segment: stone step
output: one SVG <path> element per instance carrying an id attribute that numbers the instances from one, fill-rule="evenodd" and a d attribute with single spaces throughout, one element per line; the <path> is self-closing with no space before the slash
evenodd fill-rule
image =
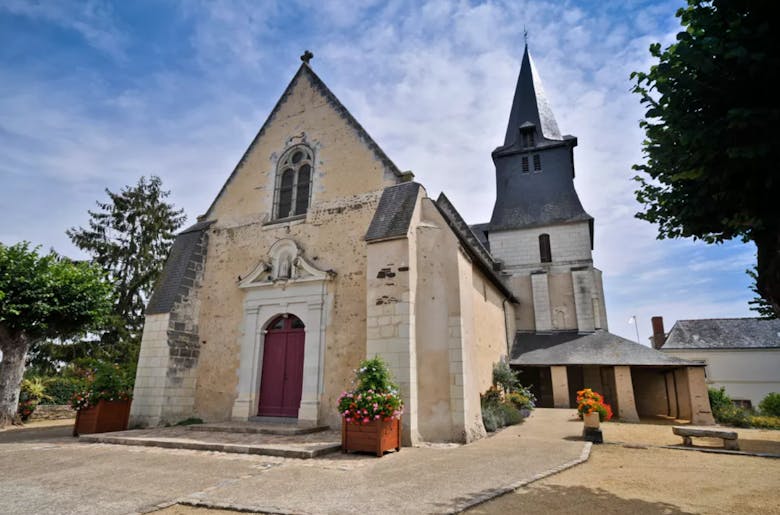
<path id="1" fill-rule="evenodd" d="M 218 423 L 196 424 L 186 426 L 189 431 L 202 431 L 232 433 L 255 434 L 278 435 L 290 436 L 311 434 L 328 430 L 329 426 L 299 426 L 290 424 L 272 423 L 238 422 L 240 423 Z"/>
<path id="2" fill-rule="evenodd" d="M 105 433 L 101 434 L 79 435 L 79 442 L 168 448 L 173 449 L 183 449 L 232 453 L 262 455 L 290 458 L 309 459 L 340 450 L 341 446 L 340 442 L 323 442 L 315 444 L 302 445 L 298 444 L 257 444 L 227 443 L 216 441 L 201 441 L 183 438 L 145 437 L 134 437 Z"/>

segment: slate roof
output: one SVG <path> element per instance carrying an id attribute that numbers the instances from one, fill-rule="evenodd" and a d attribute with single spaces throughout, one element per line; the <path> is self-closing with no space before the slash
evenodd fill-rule
<path id="1" fill-rule="evenodd" d="M 528 126 L 530 122 L 538 128 L 544 138 L 551 140 L 558 140 L 562 139 L 557 123 L 544 91 L 541 80 L 526 45 L 518 78 L 505 139 L 504 146 L 509 146 L 516 142 L 519 137 L 519 129 L 523 126 Z"/>
<path id="2" fill-rule="evenodd" d="M 678 320 L 673 326 L 661 350 L 674 349 L 745 349 L 780 348 L 780 319 L 771 320 L 754 318 L 731 318 L 723 319 Z"/>
<path id="3" fill-rule="evenodd" d="M 550 333 L 537 333 L 517 332 L 514 339 L 510 357 L 512 359 L 519 357 L 521 354 L 535 350 L 549 348 L 578 338 L 582 335 L 576 330 L 572 331 L 558 331 Z"/>
<path id="4" fill-rule="evenodd" d="M 496 168 L 497 196 L 487 232 L 586 221 L 590 223 L 591 236 L 593 240 L 593 219 L 584 209 L 574 187 L 573 149 L 577 144 L 577 137 L 561 135 L 527 46 L 526 45 L 511 110 L 504 145 L 494 150 L 492 155 Z M 529 147 L 521 139 L 521 129 L 535 127 L 535 140 Z M 536 169 L 536 158 L 541 166 L 540 170 Z"/>
<path id="5" fill-rule="evenodd" d="M 169 313 L 183 292 L 183 287 L 187 292 L 192 285 L 196 266 L 202 263 L 205 258 L 205 250 L 202 246 L 202 235 L 214 221 L 206 221 L 197 223 L 178 234 L 172 246 L 160 277 L 159 277 L 146 309 L 146 314 L 154 314 Z"/>
<path id="6" fill-rule="evenodd" d="M 572 340 L 545 348 L 541 348 L 522 353 L 510 360 L 510 364 L 520 366 L 586 365 L 601 365 L 650 366 L 704 366 L 704 362 L 687 360 L 669 355 L 602 330 L 592 333 Z"/>
<path id="7" fill-rule="evenodd" d="M 276 116 L 281 107 L 286 101 L 299 80 L 307 79 L 315 89 L 321 92 L 328 102 L 352 128 L 356 131 L 358 135 L 375 154 L 384 165 L 398 178 L 405 179 L 414 176 L 409 172 L 402 172 L 385 153 L 368 133 L 349 111 L 338 99 L 335 95 L 311 68 L 309 64 L 303 62 L 267 118 L 216 197 L 202 218 L 207 220 L 217 200 L 221 197 L 227 186 L 231 181 L 271 122 Z"/>
<path id="8" fill-rule="evenodd" d="M 385 188 L 383 192 L 365 238 L 366 241 L 372 241 L 402 237 L 407 234 L 421 185 L 415 182 L 408 182 Z"/>
<path id="9" fill-rule="evenodd" d="M 490 250 L 488 235 L 487 234 L 490 227 L 490 223 L 483 223 L 479 224 L 474 224 L 469 226 L 472 231 L 485 249 Z"/>

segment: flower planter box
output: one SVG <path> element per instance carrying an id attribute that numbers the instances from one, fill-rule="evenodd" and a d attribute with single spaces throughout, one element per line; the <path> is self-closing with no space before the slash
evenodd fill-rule
<path id="1" fill-rule="evenodd" d="M 394 418 L 387 420 L 374 420 L 365 424 L 348 423 L 342 418 L 342 452 L 354 451 L 373 452 L 379 457 L 383 456 L 385 451 L 393 449 L 400 451 L 401 445 L 401 424 L 399 419 Z"/>
<path id="2" fill-rule="evenodd" d="M 583 414 L 584 427 L 589 428 L 598 429 L 600 425 L 600 417 L 598 412 L 594 411 L 595 412 L 587 413 Z"/>
<path id="3" fill-rule="evenodd" d="M 82 434 L 100 433 L 127 430 L 131 404 L 131 400 L 113 401 L 100 400 L 97 405 L 84 409 L 78 410 L 74 427 L 73 436 L 77 436 Z"/>

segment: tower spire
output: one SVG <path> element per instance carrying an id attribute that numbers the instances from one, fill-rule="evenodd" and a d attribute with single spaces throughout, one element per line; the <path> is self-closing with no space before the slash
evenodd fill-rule
<path id="1" fill-rule="evenodd" d="M 528 127 L 530 123 L 535 126 L 538 137 L 550 140 L 562 140 L 558 126 L 544 91 L 541 80 L 529 52 L 527 41 L 527 31 L 524 30 L 525 46 L 520 72 L 518 78 L 505 139 L 504 146 L 510 146 L 518 142 L 520 127 Z"/>

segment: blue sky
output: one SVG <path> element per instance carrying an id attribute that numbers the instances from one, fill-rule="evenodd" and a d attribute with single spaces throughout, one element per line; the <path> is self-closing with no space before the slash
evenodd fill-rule
<path id="1" fill-rule="evenodd" d="M 579 2 L 499 1 L 490 2 L 342 1 L 125 2 L 4 0 L 0 5 L 0 242 L 27 240 L 76 258 L 81 255 L 64 233 L 67 228 L 87 224 L 87 212 L 108 188 L 116 190 L 148 174 L 160 175 L 175 204 L 184 208 L 191 223 L 207 208 L 300 64 L 298 57 L 306 48 L 314 51 L 313 68 L 402 170 L 411 169 L 433 197 L 444 190 L 470 223 L 488 221 L 495 196 L 494 170 L 489 154 L 503 139 L 523 48 L 523 27 L 527 28 L 531 50 L 562 132 L 580 138 L 575 154 L 577 188 L 586 210 L 596 218 L 595 265 L 603 270 L 610 331 L 636 340 L 629 317 L 636 314 L 643 343 L 650 332 L 650 315 L 663 315 L 668 330 L 676 319 L 750 316 L 747 269 L 754 261 L 755 247 L 736 241 L 713 247 L 687 240 L 656 240 L 656 227 L 632 217 L 639 207 L 634 198 L 631 165 L 641 160 L 640 104 L 630 90 L 629 73 L 650 67 L 649 44 L 672 42 L 679 26 L 673 14 L 682 2 Z"/>

